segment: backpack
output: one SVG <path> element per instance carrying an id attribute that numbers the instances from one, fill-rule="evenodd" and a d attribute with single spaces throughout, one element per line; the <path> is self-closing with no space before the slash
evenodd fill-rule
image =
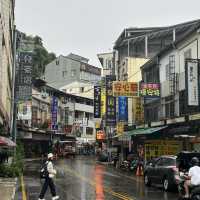
<path id="1" fill-rule="evenodd" d="M 47 178 L 49 175 L 49 173 L 47 169 L 48 162 L 45 162 L 42 166 L 40 172 L 40 178 L 43 179 Z"/>

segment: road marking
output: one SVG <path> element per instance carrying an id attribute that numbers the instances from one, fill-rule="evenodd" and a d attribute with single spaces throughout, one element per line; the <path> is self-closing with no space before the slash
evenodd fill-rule
<path id="1" fill-rule="evenodd" d="M 75 176 L 79 178 L 88 183 L 94 187 L 96 186 L 96 182 L 95 181 L 91 181 L 91 180 L 83 176 L 76 171 L 68 167 L 66 167 L 65 170 L 69 172 Z M 103 187 L 104 191 L 112 195 L 113 196 L 120 198 L 118 199 L 127 200 L 136 200 L 132 198 L 127 195 L 124 195 L 120 193 L 116 192 L 114 192 L 111 188 L 107 187 Z"/>
<path id="2" fill-rule="evenodd" d="M 21 182 L 22 194 L 22 198 L 23 200 L 27 200 L 25 188 L 24 179 L 22 174 L 21 178 Z"/>

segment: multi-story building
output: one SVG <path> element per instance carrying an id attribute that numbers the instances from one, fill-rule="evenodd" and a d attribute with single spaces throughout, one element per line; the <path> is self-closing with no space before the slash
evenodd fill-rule
<path id="1" fill-rule="evenodd" d="M 101 69 L 96 67 L 89 64 L 88 65 L 89 60 L 80 56 L 74 54 L 70 54 L 67 56 L 60 56 L 56 59 L 47 65 L 45 69 L 45 81 L 52 86 L 58 89 L 66 85 L 75 81 L 96 82 L 98 82 L 101 78 Z"/>
<path id="2" fill-rule="evenodd" d="M 47 85 L 45 81 L 39 79 L 34 81 L 32 92 L 32 100 L 24 102 L 18 105 L 18 134 L 23 141 L 25 145 L 31 144 L 35 143 L 42 152 L 46 151 L 45 149 L 48 145 L 52 132 L 52 100 L 56 97 L 58 101 L 57 118 L 57 130 L 53 131 L 53 140 L 60 140 L 67 137 L 69 139 L 77 138 L 77 141 L 84 143 L 94 143 L 96 139 L 95 130 L 95 125 L 93 119 L 93 99 L 86 97 L 78 96 L 64 92 Z M 45 146 L 43 150 L 42 144 Z"/>
<path id="3" fill-rule="evenodd" d="M 172 43 L 184 36 L 187 32 L 187 31 L 198 23 L 198 19 L 197 21 L 193 21 L 172 26 L 166 27 L 161 27 L 139 28 L 131 28 L 125 29 L 117 40 L 114 47 L 115 54 L 115 59 L 114 64 L 115 74 L 117 75 L 117 79 L 123 81 L 128 81 L 141 82 L 141 72 L 140 67 L 146 62 L 167 46 Z M 128 108 L 129 112 L 134 113 L 134 110 L 136 110 L 136 105 L 134 101 L 129 100 Z M 151 69 L 154 70 L 145 75 L 148 77 L 148 78 L 155 75 L 156 77 L 158 74 L 155 67 Z M 136 124 L 133 114 L 129 114 L 129 124 L 131 123 L 132 125 Z M 149 100 L 149 106 L 151 110 L 156 104 L 151 104 L 151 100 Z M 149 112 L 152 116 L 154 115 L 150 112 Z M 153 81 L 152 79 L 148 81 Z M 145 66 L 144 69 L 145 72 Z"/>
<path id="4" fill-rule="evenodd" d="M 200 20 L 194 23 L 181 38 L 178 39 L 161 51 L 154 57 L 142 67 L 143 81 L 146 83 L 161 83 L 161 95 L 160 99 L 154 100 L 146 100 L 144 105 L 145 115 L 145 122 L 153 121 L 157 121 L 170 119 L 200 112 L 199 105 L 199 94 L 198 89 L 199 85 L 198 81 L 199 73 L 197 69 L 193 65 L 188 69 L 186 70 L 187 66 L 186 59 L 194 59 L 194 62 L 198 62 L 199 57 L 199 53 L 200 47 L 199 48 L 200 36 L 199 34 L 200 30 Z M 189 101 L 190 98 L 196 98 L 196 104 L 192 105 Z M 193 76 L 191 81 L 188 77 L 192 72 Z M 192 88 L 188 87 L 190 81 L 193 85 Z M 193 78 L 197 81 L 196 84 L 192 82 Z M 188 70 L 192 70 L 189 75 Z"/>
<path id="5" fill-rule="evenodd" d="M 76 81 L 71 83 L 70 83 L 60 88 L 60 90 L 69 94 L 73 94 L 74 95 L 88 98 L 93 99 L 94 99 L 94 84 L 89 82 L 81 81 Z"/>
<path id="6" fill-rule="evenodd" d="M 105 53 L 97 54 L 97 56 L 102 67 L 102 77 L 106 77 L 104 76 L 114 74 L 114 67 L 113 60 L 114 62 L 113 57 L 114 59 L 113 54 L 113 52 L 109 53 Z"/>
<path id="7" fill-rule="evenodd" d="M 0 126 L 1 130 L 2 130 L 0 134 L 7 134 L 9 131 L 10 126 L 11 128 L 12 110 L 12 105 L 13 77 L 13 71 L 14 65 L 13 67 L 14 42 L 14 11 L 15 1 L 13 0 L 1 0 L 0 3 L 0 42 L 1 40 L 0 47 Z"/>

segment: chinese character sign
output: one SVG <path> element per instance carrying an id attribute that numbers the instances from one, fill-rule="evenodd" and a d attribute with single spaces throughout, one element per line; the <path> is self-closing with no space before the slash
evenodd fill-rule
<path id="1" fill-rule="evenodd" d="M 53 96 L 52 101 L 51 111 L 52 117 L 52 121 L 51 119 L 52 125 L 51 123 L 52 127 L 52 130 L 57 130 L 58 128 L 57 124 L 57 120 L 58 106 L 58 101 L 57 97 Z"/>
<path id="2" fill-rule="evenodd" d="M 26 100 L 30 100 L 32 97 L 32 68 L 33 64 L 32 57 L 32 53 L 28 52 L 20 52 L 18 58 L 16 68 L 16 97 L 19 102 L 19 100 L 23 101 Z"/>
<path id="3" fill-rule="evenodd" d="M 119 96 L 121 97 L 118 97 L 118 109 L 119 121 L 128 121 L 128 98 L 123 96 Z"/>
<path id="4" fill-rule="evenodd" d="M 94 118 L 100 118 L 101 116 L 101 87 L 99 86 L 94 86 Z"/>
<path id="5" fill-rule="evenodd" d="M 113 95 L 112 88 L 113 88 L 112 84 L 116 79 L 116 77 L 111 75 L 107 75 L 106 78 L 106 123 L 108 126 L 112 126 L 116 124 L 116 99 Z"/>
<path id="6" fill-rule="evenodd" d="M 187 60 L 186 63 L 186 79 L 188 94 L 188 105 L 191 106 L 199 106 L 199 92 L 198 81 L 199 83 L 198 76 L 198 62 L 195 60 Z"/>
<path id="7" fill-rule="evenodd" d="M 117 125 L 116 129 L 117 127 L 117 134 L 123 134 L 124 132 L 124 123 L 122 122 L 118 122 Z"/>
<path id="8" fill-rule="evenodd" d="M 102 130 L 98 130 L 96 134 L 96 139 L 99 140 L 105 140 L 106 138 L 105 132 Z"/>
<path id="9" fill-rule="evenodd" d="M 113 81 L 113 95 L 116 96 L 138 96 L 138 83 L 132 82 L 119 81 L 115 81 L 114 83 Z"/>
<path id="10" fill-rule="evenodd" d="M 159 98 L 160 96 L 160 84 L 158 83 L 141 83 L 140 88 L 140 96 L 144 97 L 155 98 L 155 97 Z"/>
<path id="11" fill-rule="evenodd" d="M 105 115 L 106 111 L 106 91 L 105 87 L 102 87 L 101 90 L 101 117 L 103 117 Z"/>
<path id="12" fill-rule="evenodd" d="M 144 121 L 144 109 L 142 103 L 141 98 L 135 98 L 133 102 L 134 104 L 134 113 L 133 113 L 134 115 L 135 123 L 138 125 L 143 123 Z"/>

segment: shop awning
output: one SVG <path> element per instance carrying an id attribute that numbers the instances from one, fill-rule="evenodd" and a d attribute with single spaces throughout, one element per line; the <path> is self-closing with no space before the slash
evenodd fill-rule
<path id="1" fill-rule="evenodd" d="M 120 134 L 113 137 L 114 138 L 122 138 L 120 137 L 126 138 L 127 136 L 127 138 L 134 135 L 136 136 L 139 135 L 147 135 L 155 133 L 168 127 L 169 126 L 163 126 L 163 127 L 147 128 L 142 128 L 129 131 L 125 132 L 123 133 L 125 134 Z"/>
<path id="2" fill-rule="evenodd" d="M 16 145 L 11 139 L 4 137 L 0 136 L 0 146 L 9 147 L 15 147 Z"/>
<path id="3" fill-rule="evenodd" d="M 123 135 L 130 136 L 136 135 L 134 136 L 141 135 L 147 135 L 155 133 L 166 128 L 167 128 L 167 126 L 163 126 L 163 127 L 147 128 L 143 128 L 130 131 L 123 133 L 125 134 Z"/>

